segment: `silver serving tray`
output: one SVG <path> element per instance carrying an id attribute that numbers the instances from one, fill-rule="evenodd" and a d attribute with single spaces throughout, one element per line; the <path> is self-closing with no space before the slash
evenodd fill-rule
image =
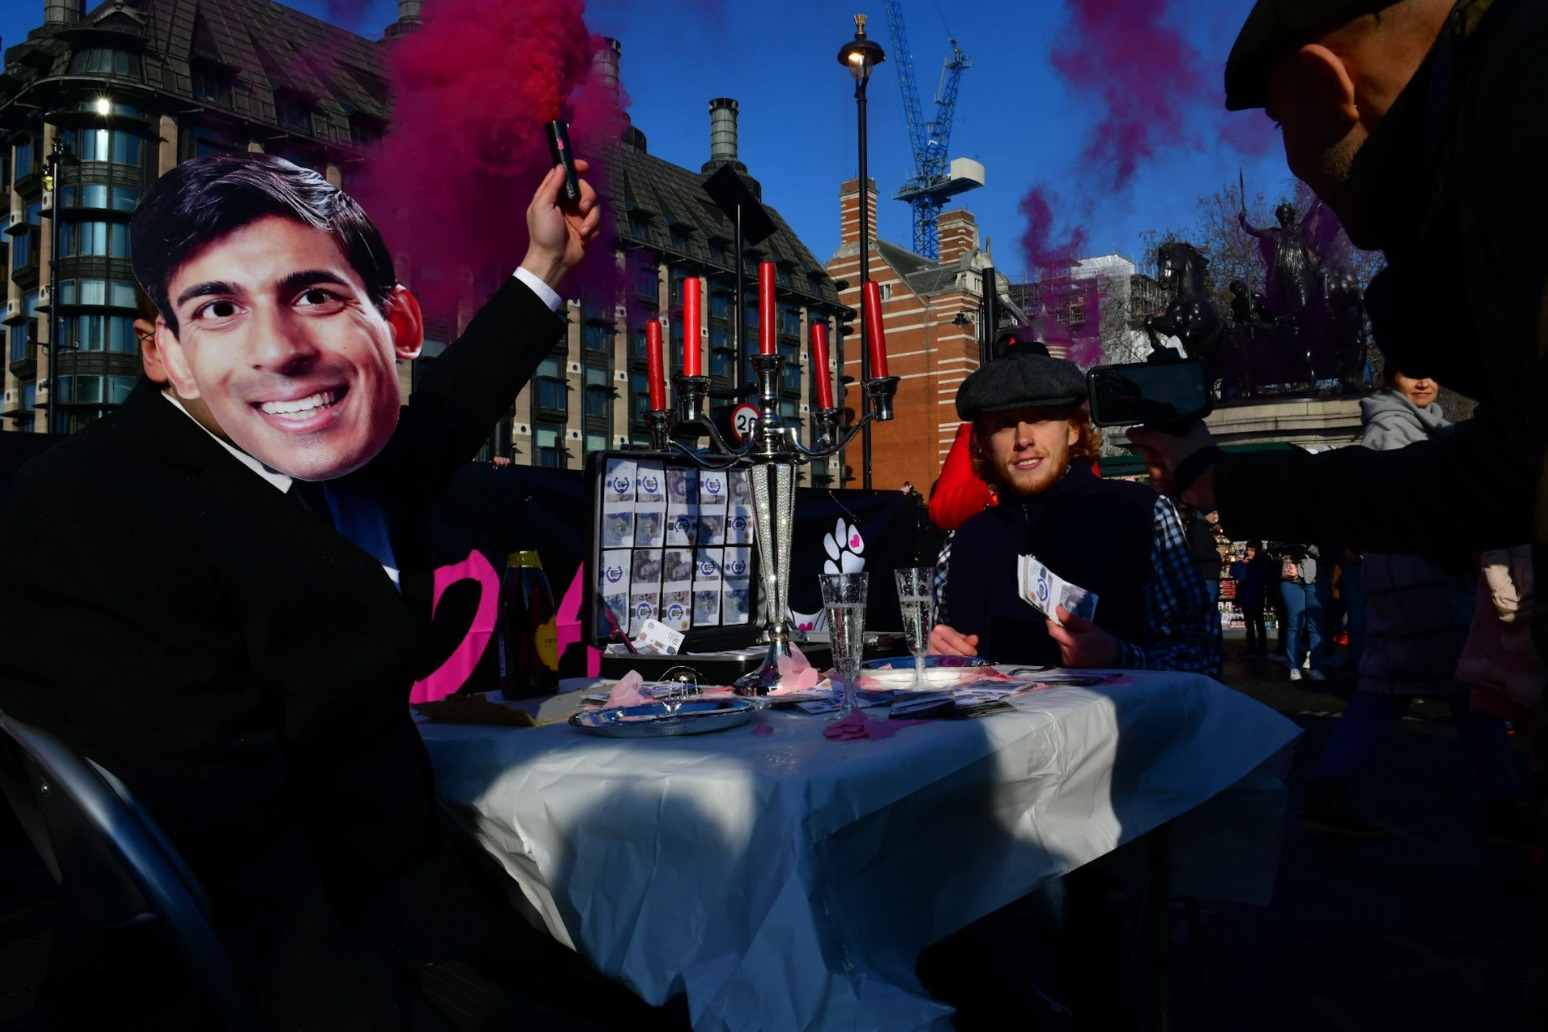
<path id="1" fill-rule="evenodd" d="M 646 738 L 698 734 L 728 729 L 746 723 L 756 710 L 754 704 L 744 699 L 692 699 L 683 701 L 659 701 L 641 705 L 584 711 L 570 716 L 569 723 L 584 731 L 605 737 L 624 738 Z"/>

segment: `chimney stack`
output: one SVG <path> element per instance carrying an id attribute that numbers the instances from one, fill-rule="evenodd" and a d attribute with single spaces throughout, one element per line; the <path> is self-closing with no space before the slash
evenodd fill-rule
<path id="1" fill-rule="evenodd" d="M 621 43 L 617 38 L 603 37 L 603 45 L 592 57 L 592 73 L 600 84 L 605 87 L 610 97 L 617 105 L 621 105 L 620 69 L 621 53 Z"/>
<path id="2" fill-rule="evenodd" d="M 737 122 L 739 109 L 738 101 L 730 98 L 716 98 L 709 103 L 709 110 L 711 121 L 711 145 L 710 162 L 720 164 L 728 161 L 735 162 L 738 158 Z"/>
<path id="3" fill-rule="evenodd" d="M 708 103 L 711 122 L 711 142 L 710 159 L 701 166 L 701 174 L 708 174 L 727 164 L 732 165 L 738 172 L 746 173 L 747 167 L 738 159 L 738 122 L 739 102 L 730 98 L 717 98 Z"/>
<path id="4" fill-rule="evenodd" d="M 861 239 L 861 222 L 859 208 L 859 178 L 841 183 L 841 245 L 858 244 Z M 867 247 L 876 240 L 876 185 L 874 179 L 868 178 L 867 207 L 865 222 Z"/>
<path id="5" fill-rule="evenodd" d="M 79 23 L 83 16 L 84 0 L 45 0 L 44 24 L 55 26 L 73 25 Z"/>

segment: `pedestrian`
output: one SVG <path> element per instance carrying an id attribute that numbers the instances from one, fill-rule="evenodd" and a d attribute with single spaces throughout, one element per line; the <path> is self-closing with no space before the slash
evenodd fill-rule
<path id="1" fill-rule="evenodd" d="M 1366 597 L 1366 637 L 1355 694 L 1340 719 L 1308 783 L 1304 824 L 1311 829 L 1359 838 L 1385 835 L 1385 829 L 1357 814 L 1351 800 L 1351 782 L 1384 737 L 1396 727 L 1415 696 L 1445 701 L 1466 759 L 1483 792 L 1486 829 L 1498 837 L 1520 836 L 1516 792 L 1503 721 L 1469 711 L 1466 686 L 1455 675 L 1473 617 L 1473 591 L 1465 576 L 1423 556 L 1367 552 L 1362 573 Z M 1390 364 L 1384 376 L 1385 388 L 1362 401 L 1363 446 L 1378 451 L 1400 450 L 1452 432 L 1436 401 L 1439 387 L 1432 379 L 1409 377 Z"/>
<path id="2" fill-rule="evenodd" d="M 1325 576 L 1318 546 L 1281 543 L 1270 543 L 1270 549 L 1279 561 L 1278 591 L 1284 606 L 1280 635 L 1285 651 L 1289 681 L 1302 681 L 1303 656 L 1312 681 L 1320 682 L 1326 679 L 1323 670 L 1324 616 L 1323 605 L 1317 589 L 1319 577 Z"/>
<path id="3" fill-rule="evenodd" d="M 1243 615 L 1246 646 L 1241 658 L 1258 659 L 1267 656 L 1267 648 L 1264 607 L 1267 585 L 1268 561 L 1258 542 L 1248 542 L 1245 548 L 1244 558 L 1232 564 L 1230 571 L 1232 579 L 1236 582 L 1236 600 Z"/>

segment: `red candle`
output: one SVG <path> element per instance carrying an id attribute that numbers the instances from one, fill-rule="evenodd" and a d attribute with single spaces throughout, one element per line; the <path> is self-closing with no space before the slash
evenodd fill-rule
<path id="1" fill-rule="evenodd" d="M 888 376 L 887 359 L 881 305 L 880 286 L 875 280 L 864 282 L 863 289 L 863 309 L 864 325 L 868 341 L 868 352 L 870 360 L 870 377 L 881 378 Z"/>
<path id="2" fill-rule="evenodd" d="M 760 318 L 759 347 L 760 354 L 775 354 L 775 267 L 773 262 L 764 261 L 759 264 L 759 314 Z"/>
<path id="3" fill-rule="evenodd" d="M 646 329 L 647 373 L 650 409 L 654 411 L 663 411 L 667 409 L 662 338 L 662 328 L 658 319 L 648 321 Z"/>
<path id="4" fill-rule="evenodd" d="M 816 379 L 818 403 L 820 409 L 834 409 L 832 373 L 829 369 L 829 357 L 826 321 L 814 319 L 811 324 L 811 334 L 810 355 L 812 374 Z"/>
<path id="5" fill-rule="evenodd" d="M 701 283 L 697 276 L 685 278 L 682 283 L 683 299 L 684 351 L 682 365 L 683 376 L 701 376 L 701 351 L 700 346 L 701 324 Z"/>

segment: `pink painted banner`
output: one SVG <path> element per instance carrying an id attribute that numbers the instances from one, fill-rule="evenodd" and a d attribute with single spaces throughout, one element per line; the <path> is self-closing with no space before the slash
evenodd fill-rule
<path id="1" fill-rule="evenodd" d="M 478 550 L 472 550 L 462 562 L 437 568 L 434 575 L 432 618 L 445 592 L 450 586 L 463 580 L 473 580 L 480 585 L 479 602 L 468 633 L 442 665 L 428 677 L 414 684 L 410 698 L 410 704 L 438 701 L 454 693 L 468 681 L 495 633 L 498 625 L 499 577 L 491 563 Z"/>

